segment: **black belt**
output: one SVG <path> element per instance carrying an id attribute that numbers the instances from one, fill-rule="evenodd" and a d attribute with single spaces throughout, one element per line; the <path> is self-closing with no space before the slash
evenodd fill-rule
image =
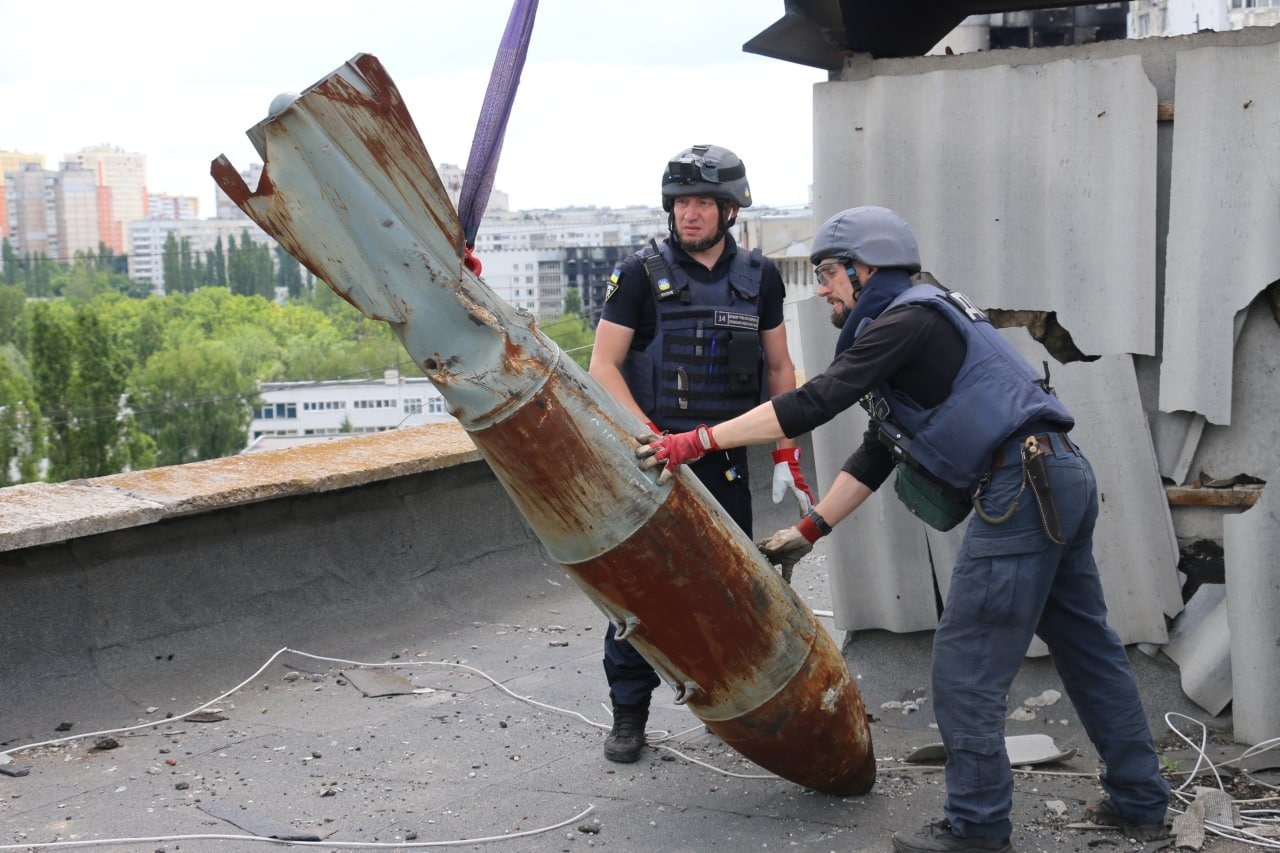
<path id="1" fill-rule="evenodd" d="M 994 451 L 992 459 L 992 468 L 996 469 L 1009 465 L 1019 463 L 1022 457 L 1022 447 L 1027 437 L 1023 436 L 1015 439 L 1009 439 Z M 1066 433 L 1060 432 L 1048 432 L 1032 435 L 1043 452 L 1052 454 L 1055 450 L 1067 453 L 1078 452 L 1078 448 L 1070 439 Z"/>

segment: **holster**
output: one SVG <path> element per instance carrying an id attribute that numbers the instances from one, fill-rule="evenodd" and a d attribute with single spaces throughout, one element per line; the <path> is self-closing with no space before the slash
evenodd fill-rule
<path id="1" fill-rule="evenodd" d="M 1051 486 L 1048 467 L 1045 460 L 1046 455 L 1035 436 L 1028 436 L 1023 445 L 1022 452 L 1025 475 L 1030 486 L 1045 532 L 1049 539 L 1057 544 L 1066 544 Z"/>

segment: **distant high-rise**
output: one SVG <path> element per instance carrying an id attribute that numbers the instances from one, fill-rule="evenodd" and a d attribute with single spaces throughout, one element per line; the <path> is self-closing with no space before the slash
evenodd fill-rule
<path id="1" fill-rule="evenodd" d="M 128 152 L 115 147 L 102 145 L 84 148 L 65 157 L 66 161 L 94 171 L 97 176 L 99 239 L 117 254 L 128 251 L 127 223 L 147 218 L 146 155 Z"/>
<path id="2" fill-rule="evenodd" d="M 0 187 L 4 187 L 4 177 L 6 173 L 18 170 L 25 163 L 31 163 L 42 169 L 44 168 L 44 156 L 39 154 L 13 151 L 0 151 Z M 8 238 L 10 232 L 9 209 L 5 192 L 0 191 L 0 239 Z"/>
<path id="3" fill-rule="evenodd" d="M 197 196 L 181 196 L 155 193 L 148 196 L 148 218 L 153 219 L 180 220 L 195 220 L 199 218 L 199 200 Z"/>
<path id="4" fill-rule="evenodd" d="M 8 238 L 16 252 L 52 256 L 51 240 L 56 230 L 54 195 L 56 173 L 35 162 L 24 162 L 15 170 L 6 172 L 4 180 L 9 228 Z"/>
<path id="5" fill-rule="evenodd" d="M 99 226 L 97 204 L 98 192 L 96 174 L 93 170 L 65 162 L 55 176 L 53 191 L 55 218 L 55 231 L 50 241 L 51 257 L 69 263 L 77 253 L 96 254 L 99 247 Z"/>

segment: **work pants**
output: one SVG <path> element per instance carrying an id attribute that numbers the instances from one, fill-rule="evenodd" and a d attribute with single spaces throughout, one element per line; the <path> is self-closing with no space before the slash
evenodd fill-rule
<path id="1" fill-rule="evenodd" d="M 1055 544 L 1047 537 L 1029 484 L 1012 519 L 995 526 L 975 515 L 970 521 L 933 643 L 932 686 L 935 715 L 947 754 L 945 814 L 957 835 L 1002 838 L 1011 836 L 1012 774 L 1003 739 L 1008 693 L 1034 633 L 1046 642 L 1053 663 L 1086 731 L 1106 766 L 1100 780 L 1119 814 L 1136 823 L 1163 822 L 1170 790 L 1161 776 L 1149 726 L 1125 648 L 1107 622 L 1103 592 L 1092 550 L 1098 503 L 1096 482 L 1089 462 L 1063 435 L 1052 434 L 1053 452 L 1045 458 L 1066 545 Z M 1017 462 L 994 470 L 980 502 L 992 518 L 1003 513 L 1019 490 L 1023 469 Z"/>
<path id="2" fill-rule="evenodd" d="M 752 509 L 746 449 L 738 448 L 727 452 L 715 451 L 688 466 L 713 496 L 748 536 L 752 536 Z M 613 705 L 649 706 L 652 691 L 661 683 L 659 677 L 651 665 L 625 640 L 614 640 L 615 627 L 611 621 L 607 628 L 604 644 L 604 668 L 610 688 L 610 697 Z M 728 479 L 725 473 L 731 469 L 737 474 L 734 480 Z M 700 535 L 701 531 L 690 531 L 690 535 Z"/>

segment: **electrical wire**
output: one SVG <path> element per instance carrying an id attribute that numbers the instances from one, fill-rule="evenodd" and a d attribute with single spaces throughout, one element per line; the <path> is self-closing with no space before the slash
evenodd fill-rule
<path id="1" fill-rule="evenodd" d="M 1177 712 L 1167 712 L 1163 719 L 1172 733 L 1196 752 L 1197 759 L 1194 768 L 1185 772 L 1186 780 L 1173 790 L 1173 794 L 1186 808 L 1171 807 L 1171 811 L 1179 815 L 1184 815 L 1198 797 L 1198 791 L 1187 794 L 1186 789 L 1197 779 L 1205 775 L 1212 775 L 1219 791 L 1227 792 L 1218 768 L 1240 764 L 1248 758 L 1280 748 L 1280 737 L 1268 739 L 1249 747 L 1235 758 L 1215 764 L 1207 755 L 1208 729 L 1201 721 Z M 1228 825 L 1209 820 L 1204 821 L 1204 830 L 1222 838 L 1266 849 L 1280 850 L 1280 840 L 1272 835 L 1251 831 L 1248 827 L 1259 829 L 1265 827 L 1271 834 L 1280 828 L 1280 809 L 1239 809 L 1240 826 Z M 1194 741 L 1173 723 L 1178 719 L 1188 721 L 1199 728 L 1200 735 L 1198 743 Z M 1280 791 L 1278 787 L 1258 780 L 1242 768 L 1239 772 L 1252 782 L 1268 789 Z M 1232 797 L 1233 807 L 1237 808 L 1242 803 L 1280 802 L 1280 796 L 1238 802 Z"/>
<path id="2" fill-rule="evenodd" d="M 380 842 L 310 841 L 283 839 L 266 836 L 227 834 L 193 834 L 83 840 L 56 842 L 29 842 L 12 845 L 0 845 L 0 851 L 45 850 L 125 844 L 152 843 L 171 841 L 210 840 L 249 841 L 287 846 L 352 849 L 395 849 L 399 850 L 471 845 L 530 837 L 559 829 L 581 820 L 594 810 L 594 804 L 588 804 L 586 809 L 574 816 L 552 825 L 500 835 L 442 841 Z"/>

